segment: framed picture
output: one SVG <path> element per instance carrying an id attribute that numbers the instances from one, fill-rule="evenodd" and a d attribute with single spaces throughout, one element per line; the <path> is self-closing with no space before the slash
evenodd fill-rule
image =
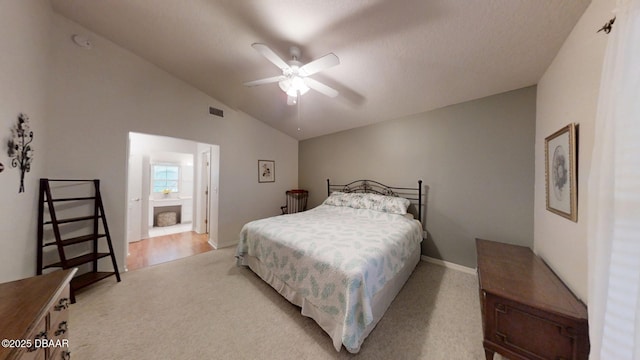
<path id="1" fill-rule="evenodd" d="M 550 211 L 573 221 L 577 223 L 577 176 L 576 171 L 577 167 L 576 126 L 572 123 L 557 131 L 545 139 L 545 163 L 546 197 L 546 208 Z"/>
<path id="2" fill-rule="evenodd" d="M 258 183 L 271 182 L 275 182 L 275 161 L 269 160 L 258 160 Z"/>

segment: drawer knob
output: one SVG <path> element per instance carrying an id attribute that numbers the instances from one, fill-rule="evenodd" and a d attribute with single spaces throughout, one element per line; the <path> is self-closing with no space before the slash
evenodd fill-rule
<path id="1" fill-rule="evenodd" d="M 55 336 L 58 336 L 66 333 L 68 329 L 68 325 L 67 321 L 61 321 L 63 322 L 59 323 L 58 328 L 55 332 Z"/>
<path id="2" fill-rule="evenodd" d="M 40 340 L 49 338 L 46 331 L 43 331 L 34 336 L 34 344 L 31 347 L 27 349 L 27 352 L 33 352 L 37 350 L 39 349 L 37 348 L 35 344 L 36 342 L 35 340 Z"/>
<path id="3" fill-rule="evenodd" d="M 54 306 L 54 310 L 57 311 L 61 311 L 67 309 L 69 306 L 69 299 L 67 298 L 61 298 L 58 304 Z"/>

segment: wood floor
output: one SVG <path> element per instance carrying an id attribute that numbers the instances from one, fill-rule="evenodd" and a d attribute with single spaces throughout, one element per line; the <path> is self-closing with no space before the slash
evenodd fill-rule
<path id="1" fill-rule="evenodd" d="M 129 254 L 127 257 L 127 269 L 130 271 L 186 257 L 213 250 L 213 248 L 208 242 L 208 234 L 199 234 L 193 231 L 160 236 L 129 243 Z"/>

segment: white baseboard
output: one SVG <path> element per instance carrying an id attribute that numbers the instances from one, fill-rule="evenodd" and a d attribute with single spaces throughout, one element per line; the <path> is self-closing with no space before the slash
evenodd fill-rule
<path id="1" fill-rule="evenodd" d="M 421 260 L 448 268 L 454 270 L 459 271 L 473 275 L 476 275 L 477 273 L 476 269 L 464 266 L 449 262 L 443 260 L 437 259 L 423 255 L 421 255 Z"/>
<path id="2" fill-rule="evenodd" d="M 232 247 L 236 247 L 238 245 L 239 241 L 234 241 L 236 242 L 228 243 L 218 243 L 217 249 L 220 249 Z"/>
<path id="3" fill-rule="evenodd" d="M 218 246 L 213 242 L 211 238 L 208 241 L 208 242 L 216 251 L 218 248 Z"/>

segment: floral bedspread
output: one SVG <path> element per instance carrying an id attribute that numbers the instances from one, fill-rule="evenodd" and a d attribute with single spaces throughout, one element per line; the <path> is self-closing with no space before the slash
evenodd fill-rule
<path id="1" fill-rule="evenodd" d="M 326 205 L 321 205 L 309 211 L 258 220 L 246 224 L 241 231 L 236 255 L 240 258 L 245 254 L 256 257 L 271 270 L 273 274 L 319 309 L 333 317 L 337 324 L 343 323 L 342 342 L 348 350 L 359 349 L 365 327 L 373 321 L 371 302 L 375 294 L 401 269 L 406 261 L 422 240 L 420 223 L 400 215 L 364 209 Z"/>

